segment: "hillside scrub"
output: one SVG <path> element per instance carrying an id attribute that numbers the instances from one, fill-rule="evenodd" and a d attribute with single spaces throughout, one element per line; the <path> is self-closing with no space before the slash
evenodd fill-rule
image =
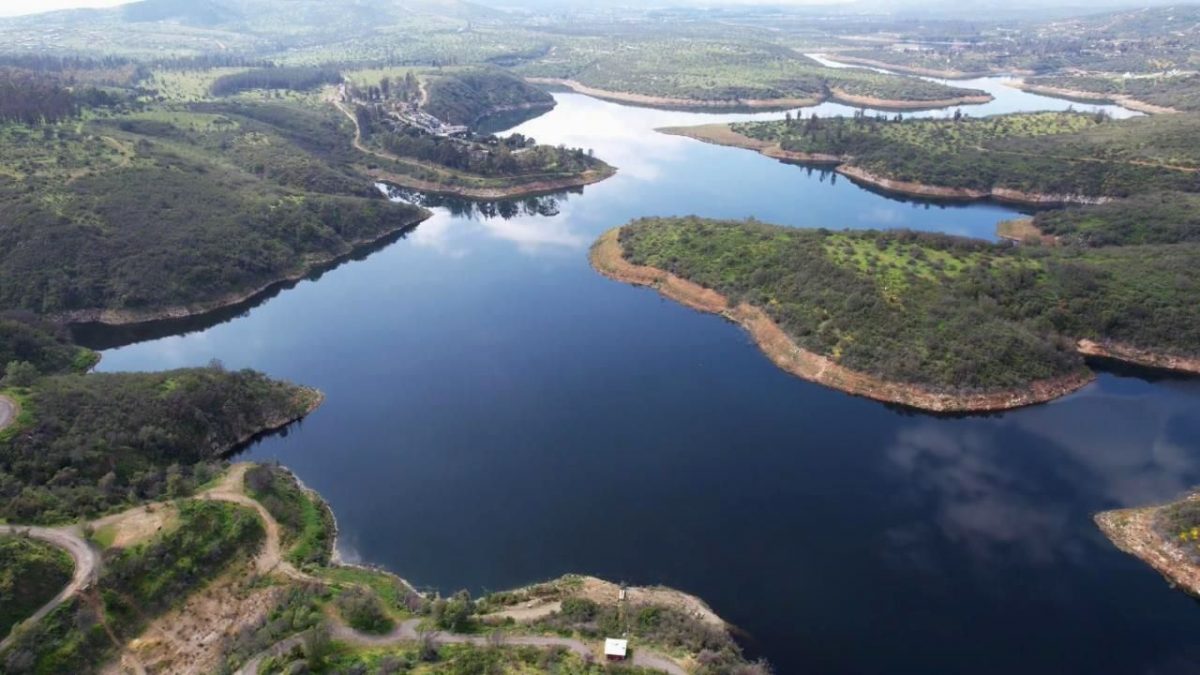
<path id="1" fill-rule="evenodd" d="M 8 635 L 12 627 L 33 614 L 36 610 L 49 601 L 70 581 L 73 571 L 73 563 L 69 555 L 57 547 L 39 540 L 22 536 L 0 536 L 0 639 Z"/>
<path id="2" fill-rule="evenodd" d="M 185 496 L 214 475 L 223 455 L 258 432 L 279 427 L 306 414 L 318 401 L 317 393 L 246 370 L 231 372 L 218 366 L 156 373 L 66 375 L 41 378 L 29 391 L 27 411 L 34 421 L 0 440 L 0 517 L 16 522 L 45 523 L 95 515 L 141 502 Z"/>
<path id="3" fill-rule="evenodd" d="M 334 528 L 333 516 L 328 507 L 323 501 L 312 497 L 302 489 L 292 473 L 276 465 L 263 465 L 254 466 L 246 473 L 245 482 L 248 493 L 262 504 L 280 524 L 282 531 L 282 544 L 285 549 L 285 557 L 292 563 L 298 566 L 312 564 L 324 566 L 329 563 L 333 546 Z"/>
<path id="4" fill-rule="evenodd" d="M 0 386 L 4 386 L 4 378 L 9 364 L 20 363 L 31 365 L 38 374 L 58 374 L 72 372 L 83 372 L 91 368 L 100 358 L 95 352 L 72 344 L 62 328 L 49 323 L 29 313 L 0 313 Z"/>
<path id="5" fill-rule="evenodd" d="M 225 96 L 255 89 L 283 89 L 295 91 L 307 91 L 324 85 L 340 83 L 342 76 L 336 69 L 311 67 L 281 67 L 277 68 L 258 68 L 236 73 L 225 75 L 215 80 L 211 87 L 211 93 L 215 96 Z"/>
<path id="6" fill-rule="evenodd" d="M 754 139 L 777 144 L 786 151 L 840 156 L 849 165 L 888 179 L 944 187 L 985 191 L 1002 188 L 1037 194 L 1095 197 L 1124 197 L 1147 191 L 1200 191 L 1200 175 L 1192 170 L 1200 166 L 1199 120 L 1184 115 L 1114 121 L 1103 116 L 1068 113 L 1024 113 L 977 118 L 958 115 L 953 119 L 905 119 L 901 116 L 810 118 L 732 124 L 732 131 Z"/>
<path id="7" fill-rule="evenodd" d="M 4 671 L 15 675 L 27 673 L 89 673 L 98 671 L 116 651 L 110 635 L 122 642 L 135 638 L 152 619 L 238 561 L 248 559 L 262 540 L 265 532 L 256 513 L 242 506 L 212 501 L 184 501 L 179 503 L 180 525 L 134 548 L 105 550 L 101 574 L 94 591 L 73 598 L 51 612 L 44 620 L 22 632 L 2 656 Z"/>
<path id="8" fill-rule="evenodd" d="M 746 302 L 765 311 L 797 345 L 857 372 L 952 393 L 1006 390 L 1080 372 L 1084 365 L 1073 344 L 1079 339 L 1113 340 L 1150 350 L 1193 356 L 1200 339 L 1200 328 L 1194 320 L 1194 308 L 1200 297 L 1200 275 L 1192 264 L 1200 250 L 1195 244 L 1087 249 L 1018 247 L 944 235 L 903 231 L 854 231 L 802 230 L 754 223 L 687 218 L 640 219 L 620 229 L 620 244 L 628 262 L 658 268 L 721 293 L 733 303 Z"/>
<path id="9" fill-rule="evenodd" d="M 1091 247 L 1148 244 L 1169 244 L 1200 241 L 1200 195 L 1181 193 L 1146 193 L 1102 204 L 1039 212 L 1034 218 L 1034 224 L 1042 233 L 1054 236 L 1064 243 Z"/>
<path id="10" fill-rule="evenodd" d="M 422 109 L 449 124 L 474 125 L 482 118 L 501 111 L 525 107 L 550 108 L 554 106 L 554 98 L 544 91 L 525 83 L 521 78 L 497 69 L 471 69 L 463 71 L 429 75 L 426 84 L 427 97 Z"/>
<path id="11" fill-rule="evenodd" d="M 20 178 L 0 183 L 0 309 L 22 309 L 66 319 L 96 320 L 114 314 L 143 320 L 177 308 L 213 308 L 351 251 L 355 246 L 413 226 L 427 215 L 422 209 L 382 199 L 366 177 L 347 166 L 354 157 L 349 132 L 333 110 L 308 109 L 294 104 L 244 104 L 230 103 L 133 114 L 79 125 L 46 125 L 36 133 L 0 127 L 6 149 L 0 169 Z"/>

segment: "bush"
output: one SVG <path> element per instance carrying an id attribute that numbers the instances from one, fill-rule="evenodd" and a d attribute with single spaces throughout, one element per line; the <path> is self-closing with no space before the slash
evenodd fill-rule
<path id="1" fill-rule="evenodd" d="M 344 591 L 336 598 L 336 605 L 342 616 L 352 628 L 358 631 L 375 634 L 385 634 L 391 631 L 395 626 L 395 622 L 386 611 L 382 603 L 374 593 L 360 587 L 355 586 Z"/>

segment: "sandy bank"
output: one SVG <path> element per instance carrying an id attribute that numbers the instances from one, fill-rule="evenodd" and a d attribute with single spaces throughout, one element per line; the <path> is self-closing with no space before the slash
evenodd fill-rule
<path id="1" fill-rule="evenodd" d="M 772 158 L 809 165 L 836 167 L 836 171 L 857 183 L 885 192 L 903 196 L 937 200 L 970 201 L 989 199 L 1001 202 L 1032 206 L 1050 206 L 1105 203 L 1111 198 L 1069 194 L 1049 194 L 1031 193 L 1000 187 L 985 190 L 939 186 L 888 178 L 852 165 L 853 158 L 825 154 L 800 152 L 785 150 L 777 143 L 754 139 L 733 131 L 728 124 L 717 123 L 687 127 L 672 127 L 657 129 L 662 133 L 683 136 L 713 144 L 753 150 Z"/>
<path id="2" fill-rule="evenodd" d="M 1146 507 L 1102 512 L 1093 519 L 1109 540 L 1122 551 L 1138 558 L 1156 570 L 1172 585 L 1200 599 L 1200 567 L 1181 549 L 1173 542 L 1165 539 L 1155 530 L 1154 521 L 1161 507 Z M 1193 494 L 1186 499 L 1194 501 L 1200 499 L 1200 495 Z"/>
<path id="3" fill-rule="evenodd" d="M 875 97 L 851 94 L 837 88 L 831 88 L 831 98 L 835 101 L 850 105 L 869 108 L 901 111 L 908 110 L 926 110 L 965 105 L 975 105 L 986 104 L 994 99 L 990 94 L 968 95 L 944 99 L 924 100 L 883 99 Z"/>
<path id="4" fill-rule="evenodd" d="M 1099 103 L 1112 103 L 1128 109 L 1149 114 L 1173 114 L 1181 112 L 1173 108 L 1161 106 L 1138 100 L 1128 96 L 1117 94 L 1113 95 L 1041 85 L 1031 84 L 1022 80 L 1004 81 L 1008 86 L 1032 93 L 1058 98 Z"/>
<path id="5" fill-rule="evenodd" d="M 623 282 L 656 288 L 663 295 L 692 308 L 720 315 L 743 326 L 750 334 L 763 352 L 780 368 L 799 377 L 858 396 L 933 412 L 943 413 L 1000 411 L 1046 402 L 1074 392 L 1092 381 L 1094 375 L 1083 372 L 1049 380 L 1034 382 L 1022 389 L 968 394 L 942 392 L 922 386 L 887 381 L 877 377 L 845 368 L 828 358 L 801 348 L 762 310 L 744 303 L 731 307 L 723 295 L 656 268 L 634 265 L 625 260 L 618 238 L 618 228 L 606 232 L 591 249 L 590 259 L 593 267 L 606 276 Z"/>
<path id="6" fill-rule="evenodd" d="M 1085 339 L 1078 342 L 1078 351 L 1084 355 L 1109 359 L 1139 366 L 1183 373 L 1200 375 L 1200 358 L 1156 353 L 1129 345 L 1108 341 L 1102 343 Z"/>
<path id="7" fill-rule="evenodd" d="M 808 98 L 748 99 L 724 100 L 707 100 L 665 97 L 605 90 L 587 86 L 574 80 L 553 78 L 527 78 L 528 83 L 566 87 L 576 92 L 600 99 L 649 107 L 670 108 L 736 109 L 741 108 L 772 109 L 781 109 L 813 106 L 822 102 L 823 98 L 816 96 Z"/>
<path id="8" fill-rule="evenodd" d="M 912 75 L 945 79 L 955 79 L 959 80 L 986 77 L 995 73 L 985 71 L 964 71 L 948 69 L 938 69 L 894 64 L 872 59 L 848 56 L 834 52 L 825 55 L 838 63 L 871 67 Z"/>
<path id="9" fill-rule="evenodd" d="M 605 169 L 593 169 L 574 176 L 555 179 L 537 180 L 501 187 L 484 187 L 458 186 L 421 179 L 380 169 L 363 169 L 363 173 L 375 180 L 392 184 L 401 187 L 434 194 L 460 197 L 468 199 L 484 200 L 507 199 L 539 195 L 583 187 L 605 180 L 616 173 L 616 168 L 609 167 Z"/>

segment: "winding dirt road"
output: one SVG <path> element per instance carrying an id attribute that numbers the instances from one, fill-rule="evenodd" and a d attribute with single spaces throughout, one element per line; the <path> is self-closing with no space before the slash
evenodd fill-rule
<path id="1" fill-rule="evenodd" d="M 15 402 L 5 396 L 0 396 L 0 430 L 2 430 L 14 422 L 17 415 L 17 406 Z"/>
<path id="2" fill-rule="evenodd" d="M 0 652 L 7 646 L 21 624 L 39 621 L 66 600 L 95 581 L 99 569 L 100 559 L 99 553 L 88 544 L 74 527 L 52 528 L 0 525 L 0 535 L 15 535 L 26 533 L 31 537 L 51 544 L 64 550 L 72 557 L 75 567 L 72 579 L 64 589 L 30 617 L 13 628 L 9 635 L 0 641 Z"/>

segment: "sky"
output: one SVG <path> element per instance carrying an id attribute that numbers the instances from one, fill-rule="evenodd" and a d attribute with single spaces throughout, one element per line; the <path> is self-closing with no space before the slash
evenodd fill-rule
<path id="1" fill-rule="evenodd" d="M 64 9 L 88 7 L 109 7 L 127 3 L 131 0 L 0 0 L 0 16 L 12 16 Z"/>

